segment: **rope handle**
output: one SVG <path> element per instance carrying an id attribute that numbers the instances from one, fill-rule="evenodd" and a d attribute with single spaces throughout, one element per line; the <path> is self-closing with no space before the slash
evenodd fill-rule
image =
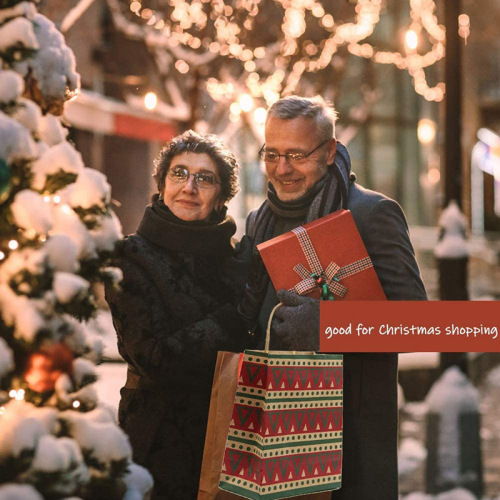
<path id="1" fill-rule="evenodd" d="M 274 306 L 270 314 L 267 326 L 266 334 L 265 351 L 268 352 L 269 350 L 270 341 L 271 327 L 272 320 L 275 312 L 282 304 L 281 302 Z"/>

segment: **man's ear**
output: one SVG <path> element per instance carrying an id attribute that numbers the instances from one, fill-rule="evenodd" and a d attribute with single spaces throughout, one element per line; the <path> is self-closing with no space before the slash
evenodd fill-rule
<path id="1" fill-rule="evenodd" d="M 337 142 L 335 138 L 333 138 L 327 143 L 326 148 L 326 164 L 329 165 L 333 164 L 336 152 L 337 144 Z"/>

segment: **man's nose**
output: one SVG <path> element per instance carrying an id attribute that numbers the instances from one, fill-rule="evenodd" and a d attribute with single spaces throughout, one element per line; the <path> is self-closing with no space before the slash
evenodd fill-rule
<path id="1" fill-rule="evenodd" d="M 284 156 L 280 156 L 278 160 L 278 164 L 276 169 L 276 173 L 279 175 L 285 175 L 291 173 L 293 170 L 293 168 L 289 161 Z"/>

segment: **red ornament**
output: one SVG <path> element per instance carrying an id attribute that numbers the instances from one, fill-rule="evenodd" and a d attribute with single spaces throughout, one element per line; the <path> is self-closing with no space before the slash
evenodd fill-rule
<path id="1" fill-rule="evenodd" d="M 62 373 L 72 374 L 73 362 L 74 357 L 72 351 L 64 344 L 59 342 L 43 348 L 39 351 L 34 353 L 29 357 L 27 369 L 24 376 L 29 388 L 36 392 L 45 392 L 53 390 L 57 379 Z"/>

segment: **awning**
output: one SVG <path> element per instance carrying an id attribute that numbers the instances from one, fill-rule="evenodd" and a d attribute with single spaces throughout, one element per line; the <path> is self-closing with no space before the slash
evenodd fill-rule
<path id="1" fill-rule="evenodd" d="M 74 100 L 66 104 L 64 117 L 70 126 L 83 130 L 101 134 L 122 136 L 147 141 L 167 142 L 178 133 L 178 126 L 176 122 L 159 113 L 136 107 L 124 102 L 118 101 L 94 92 L 82 91 Z"/>

